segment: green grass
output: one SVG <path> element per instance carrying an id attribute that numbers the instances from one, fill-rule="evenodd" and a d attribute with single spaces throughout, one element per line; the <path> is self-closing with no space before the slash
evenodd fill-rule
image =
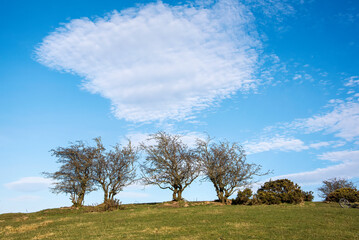
<path id="1" fill-rule="evenodd" d="M 118 210 L 110 212 L 88 212 L 88 209 L 51 209 L 29 214 L 0 214 L 0 239 L 87 239 L 188 239 L 318 239 L 359 239 L 359 209 L 341 209 L 338 204 L 314 203 L 307 203 L 300 205 L 280 205 L 238 206 L 192 203 L 185 207 L 180 207 L 165 203 L 150 205 L 126 205 L 124 210 Z"/>

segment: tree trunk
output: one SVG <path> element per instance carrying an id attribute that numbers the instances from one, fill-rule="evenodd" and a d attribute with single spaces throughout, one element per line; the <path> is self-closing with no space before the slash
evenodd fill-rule
<path id="1" fill-rule="evenodd" d="M 224 192 L 219 190 L 218 189 L 217 194 L 219 202 L 223 203 L 224 205 L 226 203 L 226 199 L 224 195 Z"/>
<path id="2" fill-rule="evenodd" d="M 108 195 L 108 191 L 104 189 L 104 203 L 106 203 L 107 202 L 109 198 Z"/>
<path id="3" fill-rule="evenodd" d="M 75 207 L 81 207 L 83 205 L 84 197 L 85 193 L 83 192 L 81 192 L 78 197 L 77 200 L 76 204 L 77 206 Z"/>
<path id="4" fill-rule="evenodd" d="M 173 201 L 181 201 L 182 199 L 182 195 L 183 189 L 176 189 L 174 190 L 173 191 Z"/>
<path id="5" fill-rule="evenodd" d="M 181 201 L 182 199 L 182 192 L 183 190 L 182 189 L 178 191 L 177 201 Z"/>

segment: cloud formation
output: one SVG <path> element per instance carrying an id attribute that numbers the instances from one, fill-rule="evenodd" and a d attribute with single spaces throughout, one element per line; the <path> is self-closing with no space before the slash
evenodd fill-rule
<path id="1" fill-rule="evenodd" d="M 348 178 L 352 178 L 359 177 L 359 151 L 357 150 L 349 151 L 351 150 L 345 150 L 343 151 L 329 152 L 319 155 L 318 157 L 323 160 L 326 160 L 337 163 L 336 165 L 332 165 L 324 168 L 320 168 L 310 171 L 279 176 L 275 177 L 275 179 L 286 178 L 290 179 L 294 181 L 303 185 L 320 184 L 323 180 L 335 177 Z"/>
<path id="2" fill-rule="evenodd" d="M 7 188 L 11 190 L 14 190 L 22 192 L 34 192 L 44 190 L 48 188 L 52 183 L 52 180 L 41 177 L 25 177 L 16 181 L 5 184 L 3 185 Z"/>
<path id="3" fill-rule="evenodd" d="M 291 128 L 299 129 L 303 129 L 310 133 L 322 131 L 326 131 L 328 133 L 334 133 L 335 136 L 343 139 L 347 141 L 353 141 L 359 137 L 359 103 L 350 101 L 337 104 L 332 111 L 326 113 L 321 115 L 317 115 L 309 118 L 297 120 L 290 124 Z"/>
<path id="4" fill-rule="evenodd" d="M 258 54 L 261 44 L 257 37 L 252 16 L 245 6 L 234 0 L 221 0 L 209 6 L 194 7 L 189 5 L 179 6 L 170 6 L 160 2 L 112 13 L 106 17 L 93 20 L 87 18 L 75 19 L 64 25 L 46 37 L 36 50 L 37 61 L 51 68 L 79 75 L 83 78 L 83 88 L 111 100 L 113 113 L 120 119 L 136 122 L 161 121 L 168 119 L 182 120 L 222 99 L 227 98 L 237 91 L 246 91 L 256 87 L 257 83 L 252 77 L 257 65 Z"/>
<path id="5" fill-rule="evenodd" d="M 318 149 L 322 147 L 326 147 L 332 144 L 332 142 L 320 142 L 309 144 L 305 144 L 302 140 L 292 137 L 279 136 L 275 136 L 275 137 L 264 139 L 262 139 L 258 141 L 253 141 L 244 143 L 244 146 L 248 154 L 252 154 L 257 153 L 271 151 L 295 151 L 297 152 L 310 149 Z"/>

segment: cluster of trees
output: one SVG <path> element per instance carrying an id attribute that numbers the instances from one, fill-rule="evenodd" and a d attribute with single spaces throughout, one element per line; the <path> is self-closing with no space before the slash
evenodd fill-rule
<path id="1" fill-rule="evenodd" d="M 113 204 L 115 196 L 126 186 L 136 181 L 141 181 L 145 184 L 153 184 L 158 186 L 162 189 L 168 189 L 172 191 L 172 201 L 178 201 L 182 200 L 183 191 L 196 179 L 201 175 L 206 179 L 212 182 L 220 202 L 228 204 L 231 195 L 242 187 L 252 183 L 254 177 L 268 174 L 268 172 L 262 173 L 260 165 L 247 163 L 245 152 L 240 145 L 226 141 L 215 142 L 209 136 L 206 140 L 198 139 L 194 147 L 190 147 L 183 142 L 180 135 L 173 135 L 163 132 L 158 132 L 149 136 L 147 142 L 141 143 L 139 147 L 134 147 L 129 139 L 126 146 L 117 145 L 108 151 L 102 143 L 101 138 L 94 138 L 96 146 L 90 146 L 81 141 L 71 144 L 67 147 L 60 147 L 50 150 L 61 165 L 59 170 L 53 173 L 43 173 L 48 177 L 54 179 L 53 193 L 65 193 L 70 195 L 73 206 L 82 206 L 86 194 L 99 188 L 104 191 L 104 204 Z M 140 150 L 145 153 L 145 159 L 138 164 Z M 141 176 L 136 180 L 136 165 L 140 168 Z"/>
<path id="2" fill-rule="evenodd" d="M 103 189 L 105 206 L 111 206 L 119 202 L 115 198 L 125 187 L 135 182 L 141 182 L 147 185 L 156 185 L 162 189 L 168 189 L 172 191 L 172 201 L 181 201 L 183 192 L 192 182 L 200 176 L 205 180 L 212 182 L 219 201 L 223 203 L 230 203 L 229 197 L 238 190 L 237 198 L 233 200 L 233 204 L 254 204 L 261 203 L 265 204 L 294 203 L 313 200 L 313 192 L 303 192 L 299 186 L 287 179 L 282 179 L 267 182 L 253 195 L 250 189 L 239 190 L 251 184 L 255 176 L 263 176 L 270 172 L 261 172 L 261 165 L 247 163 L 245 151 L 239 144 L 226 141 L 214 141 L 209 137 L 205 140 L 197 138 L 195 146 L 190 147 L 183 142 L 180 135 L 172 135 L 165 132 L 158 132 L 149 136 L 146 142 L 141 143 L 140 146 L 134 147 L 129 139 L 126 145 L 117 144 L 109 150 L 105 148 L 100 137 L 94 139 L 95 145 L 91 146 L 79 140 L 67 147 L 60 147 L 51 150 L 53 156 L 57 157 L 57 161 L 60 165 L 60 169 L 53 173 L 43 173 L 48 177 L 54 179 L 53 192 L 69 194 L 73 206 L 83 206 L 85 194 L 98 189 Z M 359 193 L 352 182 L 345 179 L 334 179 L 325 180 L 322 187 L 318 189 L 327 201 L 338 201 L 343 197 L 351 201 L 359 201 Z M 138 162 L 140 151 L 146 155 L 142 162 Z M 140 168 L 140 175 L 135 171 Z"/>
<path id="3" fill-rule="evenodd" d="M 52 190 L 55 193 L 62 193 L 69 194 L 73 205 L 77 207 L 82 205 L 86 194 L 99 188 L 102 188 L 104 195 L 104 203 L 109 204 L 114 201 L 114 197 L 126 186 L 134 182 L 135 176 L 135 162 L 138 158 L 138 151 L 132 146 L 130 140 L 126 146 L 117 145 L 107 151 L 103 145 L 101 138 L 95 138 L 96 146 L 90 146 L 81 141 L 72 144 L 68 147 L 60 147 L 51 150 L 53 156 L 58 158 L 57 162 L 61 164 L 60 169 L 53 173 L 44 173 L 46 176 L 55 180 Z"/>

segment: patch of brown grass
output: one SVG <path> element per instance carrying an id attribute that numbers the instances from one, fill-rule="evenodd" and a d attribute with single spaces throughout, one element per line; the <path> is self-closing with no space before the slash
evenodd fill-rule
<path id="1" fill-rule="evenodd" d="M 55 235 L 56 234 L 51 232 L 49 233 L 43 234 L 36 236 L 33 238 L 31 239 L 33 240 L 37 240 L 51 237 Z"/>
<path id="2" fill-rule="evenodd" d="M 26 216 L 22 216 L 22 217 L 15 218 L 15 222 L 18 222 L 25 221 L 30 217 Z"/>
<path id="3" fill-rule="evenodd" d="M 22 225 L 18 227 L 6 226 L 0 230 L 0 234 L 4 234 L 6 235 L 13 234 L 22 233 L 35 230 L 39 228 L 39 227 L 43 227 L 53 222 L 54 221 L 49 220 L 42 222 L 38 223 L 28 224 Z"/>
<path id="4" fill-rule="evenodd" d="M 181 230 L 181 228 L 179 227 L 174 227 L 166 226 L 162 226 L 164 227 L 156 228 L 146 228 L 140 231 L 140 232 L 154 234 L 164 234 L 176 232 Z"/>

